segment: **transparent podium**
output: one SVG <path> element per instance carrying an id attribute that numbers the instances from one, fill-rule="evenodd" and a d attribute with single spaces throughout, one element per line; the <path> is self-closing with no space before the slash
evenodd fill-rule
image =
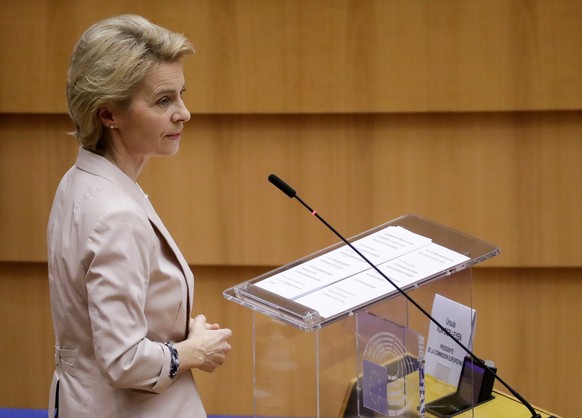
<path id="1" fill-rule="evenodd" d="M 431 385 L 434 380 L 425 378 L 424 364 L 425 346 L 431 321 L 402 295 L 397 286 L 429 312 L 436 293 L 467 306 L 472 307 L 472 266 L 499 254 L 497 247 L 416 215 L 405 215 L 347 240 L 377 267 L 373 269 L 343 242 L 337 244 L 225 290 L 223 297 L 252 310 L 253 359 L 254 417 L 421 417 L 427 415 L 426 403 L 438 396 L 453 393 L 457 388 L 437 382 L 439 391 L 433 391 Z"/>

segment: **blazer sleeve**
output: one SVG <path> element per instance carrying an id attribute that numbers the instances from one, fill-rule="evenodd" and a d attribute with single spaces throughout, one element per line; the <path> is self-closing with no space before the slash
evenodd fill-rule
<path id="1" fill-rule="evenodd" d="M 92 339 L 96 360 L 101 373 L 113 387 L 130 388 L 160 393 L 173 382 L 169 377 L 170 355 L 168 348 L 161 343 L 152 341 L 147 338 L 147 319 L 144 312 L 145 303 L 152 264 L 159 255 L 155 233 L 146 216 L 132 209 L 120 208 L 108 213 L 99 219 L 89 236 L 83 264 L 86 270 L 85 279 L 92 333 Z"/>

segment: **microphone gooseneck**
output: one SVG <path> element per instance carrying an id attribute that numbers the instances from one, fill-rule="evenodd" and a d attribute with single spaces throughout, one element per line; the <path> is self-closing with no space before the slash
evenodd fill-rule
<path id="1" fill-rule="evenodd" d="M 411 303 L 426 317 L 450 338 L 458 344 L 478 365 L 487 370 L 514 396 L 527 408 L 532 415 L 532 418 L 541 418 L 541 415 L 535 411 L 531 404 L 511 387 L 502 379 L 489 367 L 467 347 L 463 344 L 449 331 L 433 317 L 419 304 L 373 263 L 322 217 L 299 197 L 294 189 L 274 174 L 270 174 L 267 179 L 289 197 L 297 199 L 308 211 L 320 221 L 338 237 L 363 260 L 368 264 L 379 274 L 386 280 L 403 296 Z"/>

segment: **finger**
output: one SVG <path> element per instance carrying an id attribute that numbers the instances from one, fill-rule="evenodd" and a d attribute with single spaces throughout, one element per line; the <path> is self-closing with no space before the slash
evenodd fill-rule
<path id="1" fill-rule="evenodd" d="M 198 328 L 203 328 L 203 330 L 206 326 L 206 318 L 204 315 L 200 314 L 195 317 L 193 327 Z"/>

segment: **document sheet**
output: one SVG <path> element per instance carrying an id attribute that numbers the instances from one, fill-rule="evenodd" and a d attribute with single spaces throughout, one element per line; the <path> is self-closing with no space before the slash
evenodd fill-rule
<path id="1" fill-rule="evenodd" d="M 343 246 L 290 268 L 253 284 L 258 287 L 292 300 L 317 311 L 321 317 L 326 318 L 351 310 L 365 303 L 398 291 L 390 283 L 348 246 Z M 398 286 L 402 288 L 431 277 L 445 270 L 456 266 L 468 260 L 468 257 L 432 242 L 431 239 L 412 232 L 400 226 L 389 226 L 351 243 L 352 245 Z"/>

